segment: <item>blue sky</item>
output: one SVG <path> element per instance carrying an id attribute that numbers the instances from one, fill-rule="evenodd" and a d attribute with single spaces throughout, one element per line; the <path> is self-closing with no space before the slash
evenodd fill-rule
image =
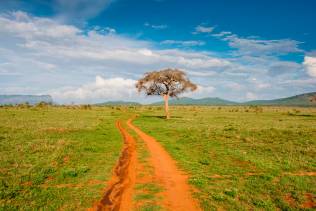
<path id="1" fill-rule="evenodd" d="M 135 92 L 134 83 L 145 72 L 169 67 L 182 69 L 187 73 L 191 80 L 199 85 L 197 92 L 183 95 L 196 98 L 205 97 L 218 97 L 239 101 L 284 97 L 307 92 L 316 91 L 316 15 L 316 2 L 312 0 L 292 1 L 261 1 L 237 0 L 207 1 L 153 0 L 97 0 L 93 1 L 85 0 L 70 1 L 62 0 L 41 1 L 37 0 L 22 1 L 14 0 L 1 0 L 0 8 L 0 94 L 51 94 L 58 103 L 90 103 L 111 100 L 133 100 L 143 102 L 153 102 L 158 98 L 147 98 Z"/>

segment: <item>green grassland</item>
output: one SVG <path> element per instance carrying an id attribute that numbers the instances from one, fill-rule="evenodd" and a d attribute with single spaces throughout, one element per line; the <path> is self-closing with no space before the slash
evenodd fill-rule
<path id="1" fill-rule="evenodd" d="M 140 115 L 133 123 L 157 139 L 178 163 L 179 167 L 190 175 L 190 182 L 196 189 L 195 195 L 205 210 L 225 209 L 230 210 L 308 210 L 316 194 L 316 177 L 307 175 L 307 172 L 316 172 L 316 108 L 254 107 L 215 107 L 179 106 L 170 108 L 172 116 L 169 121 L 163 118 L 163 108 L 159 106 L 84 107 L 59 107 L 47 106 L 29 108 L 25 107 L 0 107 L 0 210 L 35 210 L 39 209 L 50 210 L 85 210 L 101 197 L 101 193 L 111 175 L 114 166 L 119 156 L 122 145 L 122 139 L 119 132 L 115 127 L 115 121 L 119 119 L 124 120 L 136 114 Z M 148 171 L 147 175 L 151 175 L 152 170 L 147 160 L 146 146 L 132 133 L 136 140 L 139 163 L 143 164 L 143 172 L 139 172 L 140 183 L 135 186 L 136 191 L 133 201 L 143 210 L 158 210 L 159 206 L 161 187 L 154 181 L 143 180 L 141 173 Z"/>
<path id="2" fill-rule="evenodd" d="M 258 107 L 173 107 L 171 113 L 173 117 L 169 120 L 162 119 L 161 107 L 152 107 L 140 113 L 139 118 L 134 121 L 136 125 L 154 137 L 161 143 L 184 170 L 191 176 L 190 183 L 196 187 L 198 191 L 195 195 L 199 199 L 204 210 L 215 210 L 220 208 L 230 210 L 290 210 L 309 209 L 316 194 L 316 177 L 305 175 L 306 172 L 316 172 L 316 109 L 310 108 Z"/>
<path id="3" fill-rule="evenodd" d="M 121 117 L 122 113 L 110 108 L 96 108 L 72 107 L 64 108 L 60 107 L 24 108 L 15 107 L 11 108 L 0 108 L 0 210 L 37 210 L 41 208 L 47 210 L 76 210 L 91 207 L 93 203 L 101 198 L 101 192 L 111 175 L 112 169 L 119 156 L 122 144 L 121 136 L 115 127 L 115 120 Z"/>

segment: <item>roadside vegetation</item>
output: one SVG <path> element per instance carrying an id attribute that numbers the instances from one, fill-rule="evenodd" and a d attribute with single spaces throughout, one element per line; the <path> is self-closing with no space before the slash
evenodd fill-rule
<path id="1" fill-rule="evenodd" d="M 214 107 L 200 106 L 176 106 L 171 108 L 172 115 L 171 119 L 165 120 L 163 106 L 117 106 L 99 107 L 86 105 L 80 106 L 54 106 L 43 104 L 36 106 L 23 105 L 0 108 L 0 210 L 34 210 L 41 209 L 84 210 L 90 207 L 100 199 L 119 157 L 123 142 L 114 122 L 119 119 L 125 121 L 135 114 L 139 115 L 133 123 L 160 142 L 176 161 L 179 167 L 190 175 L 189 181 L 194 188 L 194 197 L 198 199 L 203 210 L 216 210 L 220 209 L 231 210 L 311 210 L 315 207 L 316 185 L 316 164 L 315 160 L 316 148 L 316 108 L 306 108 L 241 106 Z M 163 188 L 154 177 L 153 168 L 149 160 L 150 156 L 144 143 L 133 131 L 129 130 L 137 142 L 136 148 L 138 159 L 136 181 L 133 198 L 134 210 L 162 210 Z M 128 128 L 124 122 L 124 128 Z"/>
<path id="2" fill-rule="evenodd" d="M 50 210 L 76 210 L 80 209 L 84 210 L 92 206 L 94 202 L 100 199 L 102 191 L 106 185 L 107 180 L 111 177 L 113 167 L 119 156 L 122 144 L 122 139 L 114 124 L 122 113 L 115 109 L 104 107 L 77 106 L 55 107 L 43 104 L 36 106 L 22 105 L 14 107 L 0 107 L 0 210 L 36 210 L 43 208 Z"/>
<path id="3" fill-rule="evenodd" d="M 179 107 L 172 107 L 173 117 L 169 120 L 165 120 L 161 115 L 160 107 L 148 107 L 146 111 L 140 112 L 140 117 L 133 122 L 140 128 L 157 139 L 167 150 L 178 163 L 178 165 L 190 175 L 190 183 L 199 191 L 195 194 L 204 210 L 226 209 L 231 210 L 274 210 L 278 209 L 287 210 L 306 210 L 315 208 L 315 202 L 316 188 L 315 184 L 316 168 L 315 156 L 316 152 L 316 108 L 261 107 L 254 106 L 248 107 Z"/>

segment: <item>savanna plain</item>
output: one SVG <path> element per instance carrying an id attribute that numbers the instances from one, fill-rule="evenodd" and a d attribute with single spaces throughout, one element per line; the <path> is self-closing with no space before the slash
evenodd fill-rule
<path id="1" fill-rule="evenodd" d="M 193 198 L 197 200 L 202 210 L 314 210 L 316 205 L 316 108 L 235 106 L 171 106 L 171 119 L 164 119 L 163 107 L 159 106 L 33 106 L 0 107 L 0 210 L 86 210 L 102 197 L 102 193 L 110 180 L 114 168 L 120 156 L 123 145 L 122 137 L 115 123 L 120 120 L 122 126 L 135 138 L 137 157 L 136 180 L 133 190 L 132 205 L 133 210 L 164 210 L 164 188 L 155 177 L 147 146 L 127 125 L 127 120 L 132 118 L 134 125 L 157 140 L 176 162 L 177 167 L 187 175 Z"/>

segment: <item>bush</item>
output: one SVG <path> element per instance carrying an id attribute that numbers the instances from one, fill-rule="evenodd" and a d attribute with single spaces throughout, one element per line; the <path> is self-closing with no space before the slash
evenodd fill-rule
<path id="1" fill-rule="evenodd" d="M 37 104 L 36 105 L 37 108 L 47 108 L 50 104 L 51 106 L 51 103 L 47 103 L 47 102 L 42 101 Z"/>
<path id="2" fill-rule="evenodd" d="M 80 108 L 86 110 L 91 110 L 92 108 L 90 104 L 84 104 L 86 105 L 81 105 Z"/>
<path id="3" fill-rule="evenodd" d="M 23 108 L 21 109 L 25 108 L 29 108 L 32 106 L 27 102 L 25 103 L 17 104 L 16 107 L 19 108 Z"/>

